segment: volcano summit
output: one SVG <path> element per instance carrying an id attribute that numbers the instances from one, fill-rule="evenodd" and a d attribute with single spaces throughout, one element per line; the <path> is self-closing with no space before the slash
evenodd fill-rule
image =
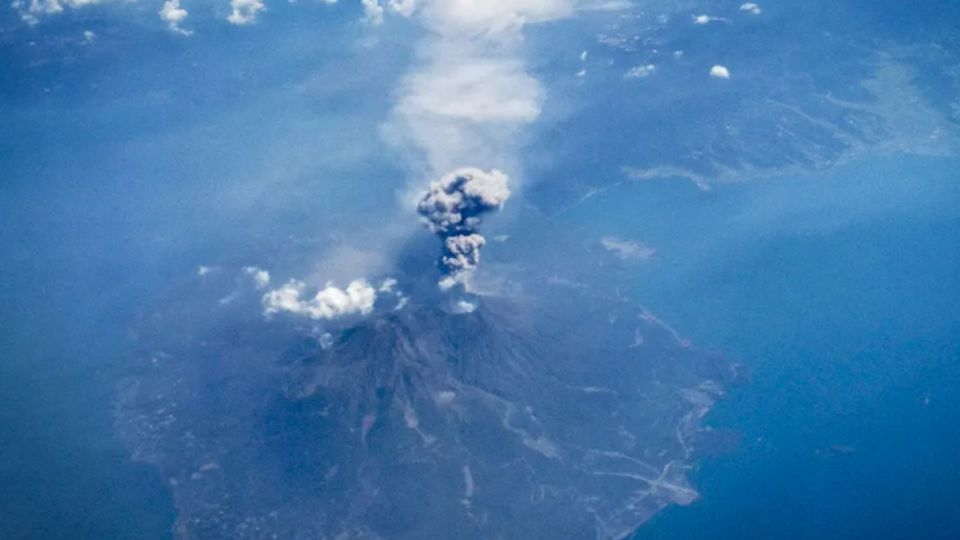
<path id="1" fill-rule="evenodd" d="M 725 359 L 696 350 L 643 308 L 604 292 L 601 286 L 540 275 L 513 276 L 514 285 L 479 295 L 470 278 L 476 270 L 477 252 L 455 265 L 451 245 L 479 237 L 480 215 L 500 209 L 509 194 L 504 173 L 461 168 L 432 183 L 417 209 L 444 244 L 439 266 L 434 264 L 435 246 L 412 240 L 398 259 L 399 279 L 385 278 L 376 290 L 365 281 L 355 281 L 343 292 L 330 283 L 311 300 L 300 298 L 307 285 L 296 280 L 260 298 L 266 319 L 256 317 L 256 297 L 239 295 L 234 284 L 204 280 L 206 298 L 188 285 L 180 296 L 142 321 L 141 369 L 126 379 L 117 404 L 117 425 L 137 458 L 160 466 L 173 491 L 179 512 L 176 531 L 180 538 L 483 539 L 623 539 L 666 505 L 690 503 L 698 496 L 685 477 L 705 439 L 699 422 L 737 372 Z M 517 256 L 530 258 L 527 246 L 563 236 L 545 223 L 519 230 Z M 215 297 L 228 298 L 240 309 L 211 310 Z"/>

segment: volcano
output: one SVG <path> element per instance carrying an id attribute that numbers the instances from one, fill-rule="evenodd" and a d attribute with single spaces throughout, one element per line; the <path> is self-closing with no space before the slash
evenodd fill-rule
<path id="1" fill-rule="evenodd" d="M 279 330 L 261 320 L 231 321 L 201 329 L 184 321 L 181 333 L 171 332 L 163 317 L 146 322 L 163 327 L 167 341 L 139 354 L 139 367 L 124 380 L 117 404 L 117 424 L 136 459 L 157 465 L 168 479 L 180 515 L 174 529 L 180 538 L 463 538 L 624 538 L 668 504 L 688 504 L 698 496 L 685 477 L 707 440 L 700 421 L 736 375 L 735 365 L 722 357 L 697 350 L 645 310 L 625 301 L 590 298 L 571 290 L 539 298 L 480 298 L 474 311 L 450 310 L 435 302 L 377 314 L 319 338 L 304 329 Z"/>

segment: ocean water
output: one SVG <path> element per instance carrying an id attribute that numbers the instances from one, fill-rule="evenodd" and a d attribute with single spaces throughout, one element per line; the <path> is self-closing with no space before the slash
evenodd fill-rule
<path id="1" fill-rule="evenodd" d="M 634 216 L 617 225 L 619 233 L 642 240 L 659 249 L 657 258 L 636 272 L 636 292 L 650 308 L 697 344 L 736 356 L 750 369 L 752 382 L 735 389 L 708 417 L 708 424 L 741 432 L 743 441 L 734 452 L 704 459 L 691 478 L 703 497 L 689 507 L 671 507 L 641 529 L 634 540 L 767 538 L 786 539 L 960 538 L 957 486 L 960 481 L 960 432 L 954 423 L 960 415 L 960 240 L 960 161 L 909 155 L 862 161 L 807 176 L 746 183 L 706 192 L 673 181 L 626 185 L 595 204 L 613 215 Z M 599 234 L 618 232 L 609 225 L 589 225 Z M 616 207 L 631 204 L 632 213 Z"/>
<path id="2" fill-rule="evenodd" d="M 52 300 L 42 293 L 28 299 L 3 294 L 7 311 L 2 319 L 3 334 L 0 338 L 0 395 L 3 405 L 0 409 L 0 485 L 3 503 L 0 507 L 0 537 L 7 539 L 169 539 L 174 516 L 172 502 L 158 472 L 146 465 L 131 462 L 127 451 L 115 437 L 112 422 L 113 387 L 110 377 L 125 327 L 92 322 L 81 313 L 56 313 L 43 303 Z M 24 292 L 37 293 L 35 288 L 19 288 Z M 72 298 L 83 301 L 81 292 Z"/>
<path id="3" fill-rule="evenodd" d="M 0 192 L 0 252 L 4 253 L 0 276 L 0 486 L 0 537 L 5 539 L 169 538 L 174 516 L 173 503 L 159 473 L 147 465 L 134 463 L 114 432 L 112 409 L 116 379 L 129 346 L 128 330 L 138 310 L 168 276 L 163 274 L 182 262 L 149 238 L 127 191 L 105 183 L 81 189 L 41 179 L 21 185 L 5 185 Z"/>

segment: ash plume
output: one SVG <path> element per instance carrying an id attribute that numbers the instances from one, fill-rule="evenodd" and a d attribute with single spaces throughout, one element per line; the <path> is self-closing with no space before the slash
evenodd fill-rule
<path id="1" fill-rule="evenodd" d="M 482 215 L 500 209 L 510 195 L 505 174 L 497 169 L 487 172 L 474 168 L 461 168 L 448 173 L 430 184 L 429 188 L 421 197 L 417 206 L 418 213 L 424 218 L 430 230 L 443 240 L 443 253 L 438 263 L 446 276 L 441 282 L 441 288 L 448 288 L 459 282 L 475 269 L 479 262 L 480 252 L 486 241 L 478 232 Z"/>

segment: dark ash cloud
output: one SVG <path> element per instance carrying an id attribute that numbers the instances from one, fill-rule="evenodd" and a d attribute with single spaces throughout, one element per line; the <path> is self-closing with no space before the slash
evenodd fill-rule
<path id="1" fill-rule="evenodd" d="M 485 244 L 485 238 L 477 232 L 483 215 L 500 209 L 511 194 L 507 186 L 508 176 L 496 169 L 487 172 L 474 168 L 462 168 L 453 171 L 433 182 L 417 203 L 417 211 L 425 220 L 430 230 L 443 240 L 443 253 L 439 262 L 446 277 L 440 283 L 442 288 L 448 288 L 463 280 L 479 263 L 480 250 Z"/>

